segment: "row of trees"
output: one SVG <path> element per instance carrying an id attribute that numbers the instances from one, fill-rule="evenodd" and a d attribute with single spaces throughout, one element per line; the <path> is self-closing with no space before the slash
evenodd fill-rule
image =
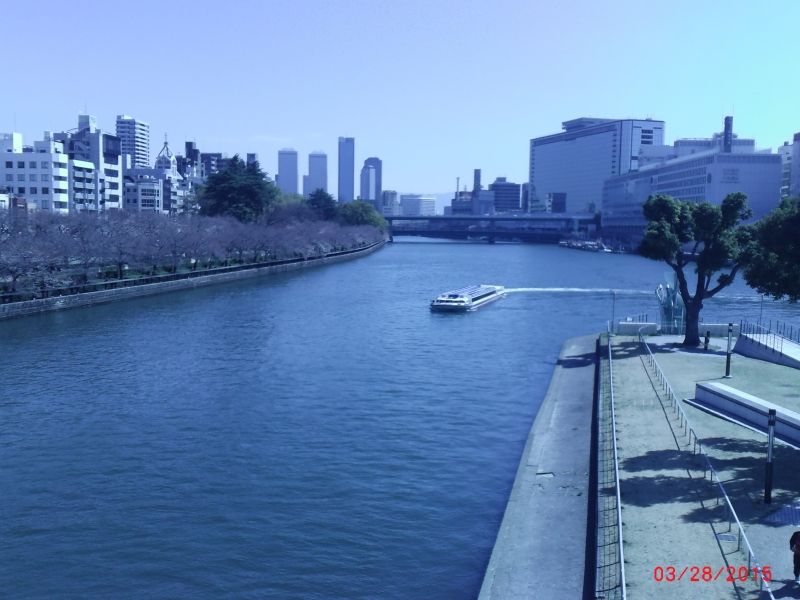
<path id="1" fill-rule="evenodd" d="M 199 192 L 200 214 L 207 216 L 229 216 L 245 223 L 259 222 L 271 224 L 288 220 L 317 220 L 336 221 L 346 225 L 369 225 L 385 230 L 387 223 L 371 204 L 361 201 L 338 204 L 330 194 L 320 189 L 313 192 L 307 200 L 301 196 L 284 196 L 256 163 L 245 164 L 238 156 L 234 156 L 226 169 L 210 175 L 206 183 Z"/>
<path id="2" fill-rule="evenodd" d="M 700 343 L 699 318 L 704 302 L 731 284 L 741 270 L 748 284 L 760 293 L 795 302 L 800 298 L 800 199 L 784 199 L 778 208 L 756 223 L 746 223 L 751 216 L 745 193 L 734 193 L 727 196 L 718 207 L 707 202 L 697 203 L 677 200 L 667 195 L 654 195 L 644 204 L 644 214 L 648 223 L 640 249 L 642 256 L 667 263 L 676 273 L 679 292 L 686 308 L 686 329 L 684 346 L 696 346 Z"/>
<path id="3" fill-rule="evenodd" d="M 298 196 L 284 197 L 256 163 L 246 164 L 236 155 L 225 169 L 211 175 L 198 193 L 200 214 L 168 217 L 159 214 L 118 212 L 99 215 L 77 213 L 66 216 L 36 213 L 20 217 L 12 213 L 0 214 L 0 292 L 42 292 L 50 289 L 86 284 L 99 277 L 122 279 L 135 273 L 146 275 L 212 266 L 310 256 L 357 247 L 381 239 L 386 222 L 369 203 L 354 202 L 339 206 L 327 192 L 318 189 L 308 200 Z"/>
<path id="4" fill-rule="evenodd" d="M 372 226 L 345 226 L 335 222 L 311 220 L 294 220 L 271 226 L 260 223 L 243 223 L 231 217 L 180 216 L 170 217 L 158 214 L 117 212 L 100 215 L 81 213 L 64 216 L 41 212 L 27 215 L 21 219 L 10 212 L 0 213 L 0 289 L 4 292 L 36 292 L 88 283 L 99 278 L 119 278 L 225 265 L 319 255 L 323 253 L 362 246 L 382 238 L 381 232 Z"/>

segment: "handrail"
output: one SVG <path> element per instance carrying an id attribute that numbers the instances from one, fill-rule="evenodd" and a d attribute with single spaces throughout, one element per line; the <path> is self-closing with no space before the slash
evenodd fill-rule
<path id="1" fill-rule="evenodd" d="M 748 571 L 752 570 L 750 565 L 755 564 L 759 574 L 759 591 L 766 591 L 770 599 L 775 600 L 768 582 L 761 576 L 763 569 L 757 560 L 741 523 L 718 474 L 711 463 L 709 456 L 704 451 L 697 435 L 689 421 L 673 390 L 640 330 L 638 335 L 640 343 L 644 346 L 647 351 L 649 364 L 654 370 L 658 379 L 668 398 L 679 413 L 682 427 L 689 432 L 689 442 L 691 443 L 693 434 L 694 438 L 693 452 L 703 456 L 711 476 L 712 484 L 715 478 L 719 491 L 724 499 L 729 512 L 739 531 L 737 542 L 737 551 L 741 550 L 741 543 L 743 539 L 748 553 Z"/>
<path id="2" fill-rule="evenodd" d="M 615 402 L 613 379 L 613 371 L 612 348 L 611 340 L 609 338 L 608 343 L 609 377 L 610 400 L 613 446 L 614 474 L 616 493 L 618 539 L 621 588 L 623 600 L 626 600 L 626 587 L 622 527 L 621 500 L 619 474 L 619 465 L 617 441 Z"/>
<path id="3" fill-rule="evenodd" d="M 794 339 L 793 335 L 799 335 L 791 326 L 787 328 L 785 323 L 777 321 L 775 330 L 772 329 L 772 324 L 771 320 L 769 329 L 757 323 L 752 323 L 748 321 L 740 321 L 740 333 L 748 335 L 755 342 L 783 356 L 783 352 L 784 340 L 797 345 L 800 341 Z"/>

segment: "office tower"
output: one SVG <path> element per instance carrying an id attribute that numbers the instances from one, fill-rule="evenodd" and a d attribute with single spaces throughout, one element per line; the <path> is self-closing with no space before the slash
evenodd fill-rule
<path id="1" fill-rule="evenodd" d="M 501 213 L 520 210 L 520 184 L 508 182 L 505 177 L 498 177 L 493 183 L 489 185 L 489 191 L 492 191 L 494 195 L 494 212 Z"/>
<path id="2" fill-rule="evenodd" d="M 381 211 L 382 175 L 382 161 L 376 157 L 370 157 L 365 160 L 360 175 L 360 199 L 371 203 L 377 208 L 375 209 Z"/>
<path id="3" fill-rule="evenodd" d="M 283 194 L 298 194 L 298 155 L 296 150 L 288 148 L 279 151 L 278 156 L 278 168 L 277 185 Z"/>
<path id="4" fill-rule="evenodd" d="M 567 213 L 592 212 L 600 209 L 604 182 L 608 178 L 639 169 L 640 149 L 650 146 L 663 144 L 664 122 L 652 120 L 580 118 L 562 122 L 563 132 L 530 140 L 529 191 L 531 210 L 540 208 L 549 201 L 555 206 Z"/>
<path id="5" fill-rule="evenodd" d="M 724 131 L 709 138 L 676 140 L 672 146 L 654 147 L 643 152 L 646 164 L 638 170 L 608 178 L 604 183 L 602 201 L 602 226 L 605 237 L 634 245 L 641 240 L 646 223 L 641 210 L 648 197 L 655 194 L 666 194 L 678 199 L 693 202 L 707 201 L 718 206 L 729 193 L 742 192 L 746 194 L 755 219 L 761 218 L 778 205 L 781 190 L 782 174 L 781 155 L 757 151 L 754 140 L 739 139 L 732 133 L 732 120 L 726 119 Z"/>
<path id="6" fill-rule="evenodd" d="M 355 143 L 353 138 L 338 137 L 338 199 L 339 203 L 353 201 L 355 192 L 354 189 L 354 174 L 355 170 L 354 149 Z"/>
<path id="7" fill-rule="evenodd" d="M 430 196 L 425 196 L 418 194 L 405 194 L 400 196 L 400 201 L 402 216 L 433 216 L 436 214 L 435 205 L 435 198 Z"/>
<path id="8" fill-rule="evenodd" d="M 303 195 L 307 197 L 319 189 L 327 192 L 327 154 L 317 151 L 309 154 L 308 161 L 308 175 L 303 177 Z"/>
<path id="9" fill-rule="evenodd" d="M 145 168 L 150 166 L 150 125 L 127 115 L 118 115 L 116 121 L 116 134 L 120 139 L 121 149 L 122 155 L 129 155 L 131 158 L 131 166 Z"/>

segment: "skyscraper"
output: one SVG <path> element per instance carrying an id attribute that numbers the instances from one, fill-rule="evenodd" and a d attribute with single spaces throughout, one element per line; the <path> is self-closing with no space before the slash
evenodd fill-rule
<path id="1" fill-rule="evenodd" d="M 313 152 L 309 154 L 308 163 L 308 175 L 303 177 L 303 195 L 308 197 L 319 188 L 327 192 L 327 155 L 322 152 Z"/>
<path id="2" fill-rule="evenodd" d="M 381 206 L 382 180 L 382 161 L 376 157 L 370 157 L 365 160 L 361 171 L 360 182 L 360 199 L 366 201 L 371 202 L 380 212 Z"/>
<path id="3" fill-rule="evenodd" d="M 338 202 L 351 202 L 354 198 L 354 173 L 355 169 L 354 150 L 354 138 L 339 137 L 338 142 Z"/>
<path id="4" fill-rule="evenodd" d="M 116 135 L 120 138 L 122 155 L 131 155 L 131 166 L 135 168 L 147 168 L 151 166 L 150 159 L 150 125 L 127 115 L 118 115 L 116 121 Z"/>
<path id="5" fill-rule="evenodd" d="M 287 194 L 298 194 L 298 156 L 296 150 L 287 148 L 279 151 L 278 156 L 278 169 L 277 184 L 282 193 Z"/>

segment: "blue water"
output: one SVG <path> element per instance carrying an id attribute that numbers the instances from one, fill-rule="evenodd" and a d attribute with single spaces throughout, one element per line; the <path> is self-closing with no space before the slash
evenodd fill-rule
<path id="1" fill-rule="evenodd" d="M 655 311 L 652 289 L 664 277 L 662 265 L 632 256 L 590 254 L 551 246 L 400 242 L 362 259 L 305 272 L 3 322 L 0 330 L 0 595 L 16 598 L 473 598 L 478 591 L 527 434 L 564 338 L 600 331 L 611 316 Z M 430 314 L 426 303 L 440 292 L 472 283 L 541 288 L 581 288 L 515 293 L 470 315 Z M 741 310 L 758 316 L 761 298 L 740 285 L 725 299 L 709 305 L 708 315 L 739 319 Z M 797 308 L 766 302 L 766 315 L 797 316 Z M 617 288 L 616 300 L 606 291 L 579 290 Z"/>

